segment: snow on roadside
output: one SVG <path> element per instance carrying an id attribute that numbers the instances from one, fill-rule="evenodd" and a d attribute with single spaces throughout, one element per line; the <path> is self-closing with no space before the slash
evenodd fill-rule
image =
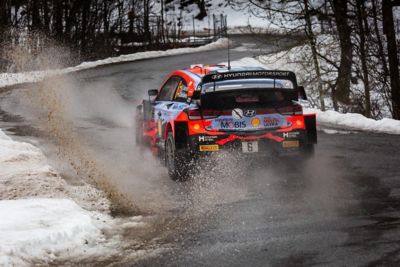
<path id="1" fill-rule="evenodd" d="M 73 201 L 68 199 L 51 199 L 39 198 L 34 199 L 4 200 L 0 202 L 0 235 L 1 239 L 0 250 L 0 265 L 26 265 L 25 259 L 29 259 L 28 262 L 50 262 L 61 252 L 71 250 L 71 253 L 77 246 L 81 251 L 84 246 L 93 246 L 97 243 L 101 242 L 103 238 L 100 230 L 94 223 L 89 212 L 85 211 Z"/>
<path id="2" fill-rule="evenodd" d="M 62 69 L 40 71 L 36 71 L 20 73 L 0 73 L 0 87 L 10 86 L 25 83 L 38 82 L 50 77 L 87 69 L 94 68 L 100 66 L 116 63 L 129 62 L 138 60 L 185 54 L 205 51 L 227 47 L 228 42 L 228 38 L 222 38 L 214 42 L 203 46 L 192 48 L 181 48 L 162 51 L 152 51 L 123 55 L 90 62 L 85 62 L 73 67 Z"/>
<path id="3" fill-rule="evenodd" d="M 322 125 L 329 126 L 333 126 L 344 129 L 351 130 L 357 130 L 373 132 L 381 133 L 394 134 L 400 134 L 400 121 L 392 119 L 386 118 L 380 120 L 376 120 L 368 118 L 360 114 L 356 113 L 347 113 L 345 114 L 330 110 L 328 111 L 322 111 L 318 109 L 308 109 L 304 109 L 305 113 L 315 113 L 317 117 L 317 122 Z"/>
<path id="4" fill-rule="evenodd" d="M 14 141 L 0 130 L 0 262 L 0 266 L 26 266 L 47 264 L 55 261 L 60 262 L 65 261 L 78 263 L 82 260 L 93 257 L 99 260 L 119 254 L 120 238 L 118 231 L 122 231 L 127 228 L 137 227 L 143 225 L 141 216 L 128 218 L 123 220 L 112 218 L 109 214 L 110 203 L 104 192 L 98 190 L 92 186 L 83 182 L 79 185 L 70 185 L 50 166 L 40 149 L 28 143 Z M 112 236 L 105 237 L 103 232 L 115 232 Z"/>

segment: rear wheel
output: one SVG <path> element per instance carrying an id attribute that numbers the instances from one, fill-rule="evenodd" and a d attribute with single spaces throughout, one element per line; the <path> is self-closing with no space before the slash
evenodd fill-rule
<path id="1" fill-rule="evenodd" d="M 302 155 L 306 160 L 312 158 L 314 155 L 314 144 L 309 144 L 305 145 L 302 149 Z"/>
<path id="2" fill-rule="evenodd" d="M 188 179 L 189 173 L 189 166 L 190 160 L 185 155 L 184 151 L 180 150 L 177 150 L 176 144 L 173 136 L 171 132 L 168 135 L 165 146 L 165 160 L 166 166 L 168 170 L 168 173 L 171 179 L 177 181 L 184 181 Z"/>

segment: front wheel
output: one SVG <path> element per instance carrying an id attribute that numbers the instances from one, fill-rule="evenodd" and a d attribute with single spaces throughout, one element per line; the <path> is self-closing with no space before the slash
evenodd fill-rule
<path id="1" fill-rule="evenodd" d="M 189 173 L 189 165 L 190 159 L 187 158 L 182 151 L 177 150 L 175 141 L 173 136 L 171 132 L 168 135 L 165 146 L 165 161 L 169 176 L 172 180 L 177 181 L 184 181 L 188 179 Z"/>

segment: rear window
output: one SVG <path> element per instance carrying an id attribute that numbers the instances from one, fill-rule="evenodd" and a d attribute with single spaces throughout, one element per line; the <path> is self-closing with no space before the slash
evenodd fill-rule
<path id="1" fill-rule="evenodd" d="M 201 90 L 201 102 L 203 107 L 215 109 L 225 109 L 258 107 L 279 106 L 285 105 L 294 100 L 298 100 L 297 92 L 293 83 L 291 80 L 281 79 L 259 79 L 241 79 L 210 82 L 202 85 Z"/>
<path id="2" fill-rule="evenodd" d="M 217 109 L 251 108 L 259 108 L 271 106 L 275 107 L 285 105 L 292 102 L 292 100 L 296 100 L 296 93 L 294 90 L 268 89 L 259 88 L 257 89 L 244 89 L 225 91 L 217 91 L 201 94 L 201 103 L 204 108 Z"/>

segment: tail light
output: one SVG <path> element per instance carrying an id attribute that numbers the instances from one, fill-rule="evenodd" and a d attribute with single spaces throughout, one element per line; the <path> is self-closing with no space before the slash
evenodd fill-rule
<path id="1" fill-rule="evenodd" d="M 194 120 L 207 119 L 215 118 L 219 116 L 221 114 L 217 114 L 215 111 L 209 110 L 204 110 L 200 111 L 199 109 L 194 109 L 192 110 L 188 110 L 187 113 L 190 120 Z"/>
<path id="2" fill-rule="evenodd" d="M 304 118 L 303 116 L 292 116 L 289 118 L 289 122 L 290 121 L 293 128 L 301 129 L 305 129 L 305 125 Z"/>

